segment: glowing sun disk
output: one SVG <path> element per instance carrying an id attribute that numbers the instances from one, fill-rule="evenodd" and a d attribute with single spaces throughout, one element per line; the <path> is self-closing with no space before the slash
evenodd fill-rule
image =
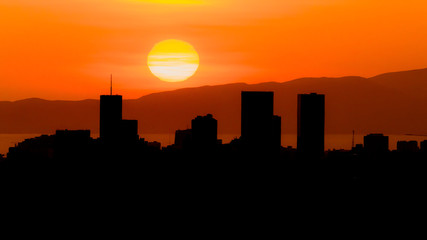
<path id="1" fill-rule="evenodd" d="M 165 40 L 158 43 L 154 46 L 148 55 L 147 64 L 150 70 L 155 76 L 164 81 L 171 82 L 177 82 L 186 80 L 194 74 L 198 68 L 199 64 L 199 56 L 193 46 L 186 42 L 179 40 L 171 39 L 169 40 Z"/>

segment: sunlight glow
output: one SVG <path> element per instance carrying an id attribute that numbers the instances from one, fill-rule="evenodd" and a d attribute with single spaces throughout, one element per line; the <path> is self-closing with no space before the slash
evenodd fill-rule
<path id="1" fill-rule="evenodd" d="M 198 68 L 199 64 L 199 56 L 193 46 L 186 42 L 179 40 L 171 39 L 169 40 L 165 40 L 156 44 L 152 49 L 148 55 L 147 64 L 150 70 L 155 76 L 164 81 L 171 82 L 178 82 L 186 80 L 194 74 Z"/>
<path id="2" fill-rule="evenodd" d="M 139 0 L 139 1 L 151 3 L 166 4 L 201 4 L 205 3 L 205 1 L 199 0 Z"/>

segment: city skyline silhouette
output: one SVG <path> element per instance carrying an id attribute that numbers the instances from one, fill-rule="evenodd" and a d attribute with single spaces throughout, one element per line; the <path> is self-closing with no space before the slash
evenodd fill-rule
<path id="1" fill-rule="evenodd" d="M 274 98 L 274 92 L 266 91 L 241 91 L 241 136 L 228 143 L 233 145 L 238 140 L 240 146 L 244 146 L 243 151 L 248 151 L 259 149 L 261 153 L 275 152 L 282 148 L 280 135 L 282 135 L 281 117 L 273 114 Z M 146 145 L 156 146 L 160 150 L 161 144 L 157 142 L 150 143 L 139 137 L 137 120 L 125 120 L 122 116 L 122 95 L 112 95 L 112 89 L 109 95 L 101 95 L 99 105 L 100 110 L 99 119 L 100 135 L 98 139 L 91 139 L 90 130 L 56 130 L 56 134 L 51 136 L 45 135 L 32 139 L 27 139 L 23 143 L 37 139 L 57 136 L 58 139 L 78 139 L 87 144 L 89 139 L 98 140 L 100 144 L 114 148 L 120 149 L 128 145 L 132 145 L 141 141 Z M 300 156 L 309 159 L 320 159 L 324 157 L 325 125 L 325 95 L 314 93 L 308 94 L 298 94 L 298 120 L 297 149 Z M 205 116 L 198 116 L 191 121 L 191 128 L 186 130 L 176 129 L 175 134 L 175 140 L 173 145 L 162 147 L 166 149 L 172 147 L 179 150 L 202 152 L 206 150 L 215 151 L 224 143 L 218 137 L 218 122 L 211 113 Z M 390 149 L 388 136 L 378 133 L 371 133 L 364 137 L 364 144 L 354 144 L 354 138 L 351 150 L 363 150 L 368 153 L 387 153 Z M 398 140 L 397 145 L 397 152 L 425 152 L 426 140 L 419 143 L 413 140 L 409 141 Z M 10 147 L 12 151 L 19 149 L 21 142 L 16 147 Z M 52 158 L 52 151 L 44 155 Z M 293 149 L 288 146 L 288 150 Z"/>
<path id="2" fill-rule="evenodd" d="M 113 185 L 130 190 L 138 186 L 145 186 L 151 194 L 158 194 L 159 189 L 168 189 L 162 194 L 179 193 L 189 197 L 199 193 L 201 188 L 208 191 L 215 191 L 220 197 L 233 191 L 235 184 L 239 184 L 238 193 L 232 193 L 233 198 L 239 198 L 253 191 L 263 193 L 258 198 L 271 197 L 277 188 L 286 187 L 298 192 L 302 189 L 310 190 L 301 196 L 326 189 L 333 191 L 344 189 L 347 195 L 360 198 L 381 186 L 382 191 L 400 191 L 409 187 L 421 187 L 425 182 L 424 167 L 427 163 L 427 139 L 421 142 L 411 141 L 398 141 L 397 150 L 389 151 L 389 137 L 379 133 L 365 135 L 363 144 L 356 144 L 352 149 L 324 151 L 324 140 L 325 116 L 328 112 L 326 95 L 316 93 L 302 94 L 295 96 L 298 100 L 298 143 L 297 148 L 281 146 L 276 131 L 281 131 L 280 116 L 274 115 L 274 92 L 264 91 L 242 91 L 240 95 L 241 99 L 241 137 L 236 138 L 229 143 L 223 143 L 217 133 L 220 122 L 216 120 L 214 115 L 197 116 L 187 121 L 191 122 L 191 129 L 176 129 L 174 144 L 162 147 L 160 143 L 146 141 L 143 136 L 138 137 L 138 122 L 134 120 L 123 120 L 122 115 L 122 95 L 100 95 L 99 112 L 100 137 L 95 139 L 90 136 L 90 130 L 56 130 L 55 135 L 44 135 L 26 140 L 9 149 L 8 154 L 0 159 L 0 174 L 6 182 L 14 178 L 13 185 L 29 184 L 30 178 L 34 187 L 40 184 L 57 188 L 63 185 L 76 187 L 87 192 L 92 184 L 99 184 L 100 191 L 110 191 Z M 55 181 L 50 181 L 50 177 L 55 177 Z M 279 194 L 280 198 L 287 195 Z"/>
<path id="3" fill-rule="evenodd" d="M 361 235 L 367 227 L 383 234 L 403 229 L 403 222 L 417 221 L 423 213 L 427 183 L 427 33 L 427 1 L 333 0 L 111 0 L 75 0 L 71 1 L 33 0 L 0 0 L 0 188 L 3 218 L 21 228 L 14 233 L 31 232 L 22 222 L 45 225 L 37 230 L 59 235 L 76 234 L 81 229 L 124 239 L 135 230 L 144 237 L 169 235 L 200 238 L 249 235 L 253 238 L 290 237 L 298 230 L 298 235 L 312 233 L 322 237 L 320 229 L 346 237 Z"/>

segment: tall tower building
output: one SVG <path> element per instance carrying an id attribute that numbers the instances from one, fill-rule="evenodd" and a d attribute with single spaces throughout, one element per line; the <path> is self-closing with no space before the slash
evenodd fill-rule
<path id="1" fill-rule="evenodd" d="M 311 159 L 321 158 L 324 154 L 324 139 L 325 117 L 325 95 L 313 93 L 309 94 L 298 94 L 297 132 L 297 150 L 300 156 Z"/>
<path id="2" fill-rule="evenodd" d="M 138 120 L 126 120 L 122 119 L 122 104 L 123 100 L 121 95 L 112 95 L 112 78 L 111 76 L 110 95 L 100 95 L 100 139 L 104 142 L 108 143 L 121 144 L 127 144 L 139 141 L 138 128 Z"/>
<path id="3" fill-rule="evenodd" d="M 274 92 L 254 92 L 242 91 L 241 96 L 241 139 L 243 144 L 247 146 L 255 146 L 261 148 L 272 147 L 274 139 L 273 132 L 275 128 L 273 124 L 273 116 L 274 96 Z"/>
<path id="4" fill-rule="evenodd" d="M 100 100 L 100 138 L 106 141 L 112 140 L 114 139 L 118 139 L 120 133 L 122 121 L 122 95 L 101 95 Z"/>

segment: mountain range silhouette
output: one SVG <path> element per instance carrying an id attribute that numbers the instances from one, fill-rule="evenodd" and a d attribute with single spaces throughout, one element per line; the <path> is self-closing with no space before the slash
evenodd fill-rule
<path id="1" fill-rule="evenodd" d="M 129 119 L 135 119 L 139 121 L 139 133 L 143 137 L 145 133 L 172 133 L 178 129 L 186 129 L 190 124 L 191 120 L 198 115 L 212 114 L 218 121 L 218 134 L 240 134 L 240 91 L 274 91 L 275 99 L 274 112 L 282 117 L 282 133 L 296 134 L 297 108 L 297 94 L 316 92 L 326 95 L 326 134 L 350 134 L 354 130 L 359 133 L 380 132 L 388 134 L 427 134 L 427 93 L 427 69 L 423 69 L 382 74 L 371 78 L 366 78 L 354 76 L 337 78 L 303 78 L 281 83 L 273 82 L 268 82 L 257 84 L 236 83 L 232 84 L 181 89 L 147 95 L 137 99 L 123 100 L 123 117 Z M 57 129 L 89 129 L 94 133 L 99 133 L 99 99 L 93 100 L 71 101 L 54 101 L 35 98 L 16 101 L 0 101 L 0 133 L 52 133 Z"/>

